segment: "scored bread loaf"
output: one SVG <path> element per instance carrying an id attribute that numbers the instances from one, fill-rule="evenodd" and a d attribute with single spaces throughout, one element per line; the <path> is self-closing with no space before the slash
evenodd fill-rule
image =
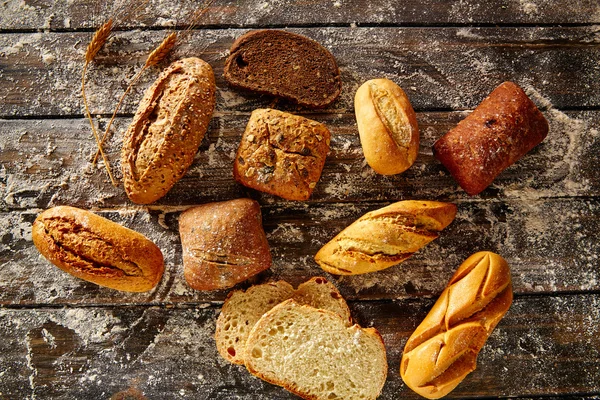
<path id="1" fill-rule="evenodd" d="M 276 305 L 291 298 L 300 304 L 310 305 L 316 308 L 327 309 L 339 315 L 351 326 L 352 320 L 348 306 L 335 286 L 322 277 L 315 277 L 300 285 L 296 291 L 286 281 L 281 281 L 252 286 L 246 291 L 235 291 L 231 292 L 224 303 L 216 325 L 215 339 L 217 348 L 222 357 L 235 364 L 244 364 L 244 349 L 246 341 L 251 329 L 261 316 Z"/>
<path id="2" fill-rule="evenodd" d="M 431 201 L 401 201 L 380 209 L 367 213 L 342 231 L 319 250 L 315 257 L 316 262 L 327 272 L 339 275 L 350 275 L 361 274 L 381 270 L 400 263 L 408 258 L 419 249 L 438 237 L 438 232 L 442 230 L 452 222 L 456 214 L 456 206 L 450 203 Z"/>
<path id="3" fill-rule="evenodd" d="M 431 310 L 406 343 L 400 366 L 400 374 L 405 383 L 418 394 L 429 399 L 436 399 L 447 395 L 471 372 L 475 369 L 477 356 L 492 331 L 508 310 L 512 302 L 512 288 L 509 267 L 506 261 L 500 256 L 491 252 L 484 251 L 473 254 L 460 266 Z"/>
<path id="4" fill-rule="evenodd" d="M 373 328 L 364 329 L 357 325 L 348 327 L 345 320 L 335 313 L 305 305 L 300 305 L 291 299 L 278 305 L 265 314 L 256 324 L 251 331 L 246 344 L 245 365 L 251 373 L 267 381 L 280 386 L 306 399 L 375 399 L 380 393 L 386 379 L 387 371 L 386 351 L 380 334 Z"/>

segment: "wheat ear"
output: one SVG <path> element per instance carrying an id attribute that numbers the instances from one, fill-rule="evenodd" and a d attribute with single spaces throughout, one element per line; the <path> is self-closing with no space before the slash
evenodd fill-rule
<path id="1" fill-rule="evenodd" d="M 99 151 L 102 156 L 109 177 L 113 186 L 118 186 L 110 170 L 110 166 L 102 148 L 98 133 L 90 113 L 87 99 L 85 91 L 85 78 L 88 65 L 94 59 L 98 52 L 106 42 L 112 30 L 114 20 L 110 19 L 100 27 L 95 33 L 86 50 L 84 68 L 83 66 L 81 81 L 81 90 L 86 116 L 90 124 Z"/>
<path id="2" fill-rule="evenodd" d="M 177 41 L 177 34 L 174 32 L 165 37 L 161 44 L 150 53 L 144 65 L 132 79 L 130 83 L 120 99 L 114 111 L 102 137 L 100 144 L 103 145 L 110 131 L 113 122 L 127 94 L 129 93 L 144 71 L 150 67 L 156 65 L 162 61 L 174 47 Z M 97 161 L 101 147 L 100 147 L 98 153 L 97 151 L 92 162 L 94 166 Z"/>

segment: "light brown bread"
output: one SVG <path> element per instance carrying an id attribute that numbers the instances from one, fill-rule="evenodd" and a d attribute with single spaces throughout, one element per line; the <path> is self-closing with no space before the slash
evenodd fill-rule
<path id="1" fill-rule="evenodd" d="M 448 170 L 464 190 L 470 195 L 475 195 L 483 191 L 503 171 L 537 145 L 547 136 L 549 128 L 548 123 L 543 115 L 520 87 L 512 82 L 505 82 L 499 86 L 467 117 L 434 144 L 433 149 L 434 155 Z"/>
<path id="2" fill-rule="evenodd" d="M 246 344 L 245 365 L 251 373 L 269 382 L 281 386 L 305 399 L 375 399 L 380 393 L 386 379 L 387 371 L 386 353 L 382 338 L 374 327 L 364 329 L 356 325 L 348 327 L 345 320 L 337 314 L 305 305 L 299 305 L 293 300 L 287 300 L 267 312 L 256 324 L 251 331 Z"/>
<path id="3" fill-rule="evenodd" d="M 254 200 L 243 198 L 223 202 L 209 203 L 188 209 L 181 214 L 179 220 L 179 229 L 183 253 L 184 277 L 191 288 L 198 290 L 213 290 L 229 288 L 270 267 L 272 261 L 268 243 L 262 225 L 262 218 L 259 204 Z"/>
<path id="4" fill-rule="evenodd" d="M 290 200 L 307 200 L 316 186 L 321 174 L 329 150 L 330 134 L 327 128 L 321 123 L 302 117 L 272 109 L 259 109 L 253 111 L 238 148 L 234 165 L 234 178 L 243 185 Z"/>
<path id="5" fill-rule="evenodd" d="M 387 79 L 372 79 L 360 86 L 356 93 L 354 102 L 357 125 L 364 154 L 366 161 L 377 173 L 385 175 L 394 175 L 405 171 L 413 164 L 417 157 L 419 149 L 419 131 L 416 116 L 408 98 L 402 89 L 392 81 Z"/>
<path id="6" fill-rule="evenodd" d="M 251 329 L 261 316 L 276 305 L 292 297 L 297 303 L 309 305 L 314 307 L 331 311 L 339 315 L 350 326 L 352 322 L 350 311 L 345 301 L 335 286 L 322 277 L 315 277 L 302 284 L 295 290 L 286 281 L 281 281 L 252 286 L 246 291 L 234 291 L 229 294 L 223 306 L 216 325 L 215 339 L 217 348 L 222 357 L 233 363 L 244 364 L 244 349 L 246 341 Z"/>
<path id="7" fill-rule="evenodd" d="M 88 211 L 66 206 L 60 206 L 46 210 L 37 217 L 32 228 L 33 242 L 43 256 L 59 268 L 77 277 L 109 288 L 131 292 L 142 292 L 152 290 L 161 279 L 164 269 L 163 257 L 159 248 L 144 236 L 136 232 Z"/>
<path id="8" fill-rule="evenodd" d="M 425 245 L 438 237 L 438 232 L 442 230 L 452 222 L 456 214 L 456 206 L 450 203 L 431 201 L 401 201 L 380 209 L 367 213 L 342 231 L 319 250 L 315 257 L 316 262 L 327 272 L 338 275 L 350 275 L 361 274 L 381 270 L 400 263 L 408 258 Z"/>
<path id="9" fill-rule="evenodd" d="M 147 90 L 125 135 L 121 157 L 124 186 L 128 196 L 134 203 L 145 204 L 151 203 L 163 197 L 184 174 L 192 163 L 199 146 L 207 130 L 215 105 L 215 94 L 216 90 L 214 76 L 210 65 L 198 58 L 187 58 L 175 62 L 165 69 L 151 87 Z"/>
<path id="10" fill-rule="evenodd" d="M 508 263 L 500 256 L 491 252 L 483 251 L 471 255 L 458 269 L 427 316 L 407 341 L 401 361 L 400 373 L 405 383 L 418 394 L 429 399 L 437 399 L 448 394 L 471 372 L 475 369 L 477 356 L 490 334 L 512 304 L 512 288 Z"/>

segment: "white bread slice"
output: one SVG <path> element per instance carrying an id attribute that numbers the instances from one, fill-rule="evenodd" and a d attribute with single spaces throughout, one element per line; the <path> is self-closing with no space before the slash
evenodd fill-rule
<path id="1" fill-rule="evenodd" d="M 287 300 L 266 313 L 256 324 L 251 331 L 246 343 L 245 365 L 251 373 L 271 383 L 281 386 L 306 399 L 328 400 L 335 399 L 375 399 L 380 393 L 387 377 L 387 362 L 385 348 L 381 337 L 375 328 L 364 329 L 355 324 L 349 328 L 340 316 L 329 311 L 298 304 L 293 300 Z"/>
<path id="2" fill-rule="evenodd" d="M 251 329 L 261 316 L 276 305 L 288 299 L 293 298 L 300 304 L 306 304 L 318 308 L 326 309 L 338 314 L 345 320 L 349 327 L 352 323 L 350 311 L 345 301 L 335 286 L 322 277 L 316 277 L 298 286 L 297 291 L 285 281 L 281 281 L 252 286 L 246 291 L 234 291 L 230 293 L 223 306 L 216 325 L 215 339 L 217 348 L 222 357 L 235 364 L 244 364 L 243 352 L 246 340 Z"/>

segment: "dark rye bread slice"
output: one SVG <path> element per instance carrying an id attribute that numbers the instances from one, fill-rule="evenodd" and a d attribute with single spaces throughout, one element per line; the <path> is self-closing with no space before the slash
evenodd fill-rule
<path id="1" fill-rule="evenodd" d="M 329 51 L 315 41 L 300 35 L 280 30 L 257 30 L 246 33 L 234 42 L 224 68 L 225 79 L 233 86 L 257 92 L 264 93 L 291 100 L 306 107 L 321 108 L 331 104 L 341 93 L 341 78 L 335 59 Z"/>

